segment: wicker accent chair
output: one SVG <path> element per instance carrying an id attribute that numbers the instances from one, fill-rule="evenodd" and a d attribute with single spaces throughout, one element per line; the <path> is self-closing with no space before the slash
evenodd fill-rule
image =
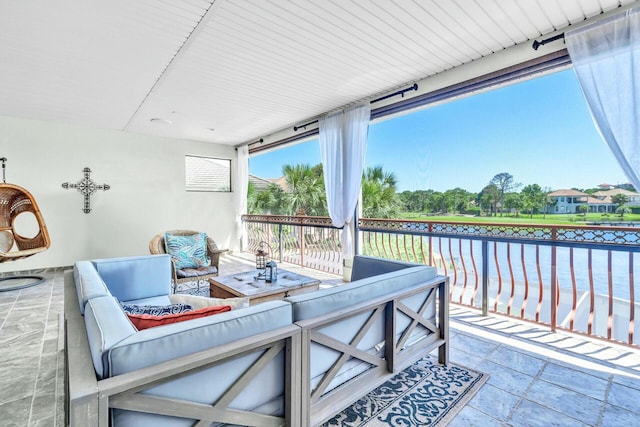
<path id="1" fill-rule="evenodd" d="M 33 196 L 25 189 L 16 185 L 5 183 L 0 183 L 0 263 L 9 261 L 13 261 L 31 256 L 49 248 L 50 244 L 49 235 L 44 220 Z M 19 234 L 14 227 L 14 222 L 19 215 L 24 213 L 29 213 L 33 214 L 38 226 L 38 231 L 34 237 L 26 237 Z"/>
<path id="2" fill-rule="evenodd" d="M 199 290 L 201 281 L 205 281 L 211 277 L 218 276 L 219 268 L 219 260 L 221 255 L 229 250 L 227 249 L 219 249 L 215 242 L 211 237 L 207 236 L 207 253 L 211 261 L 210 266 L 196 268 L 192 268 L 180 270 L 175 268 L 175 265 L 172 261 L 172 274 L 173 290 L 175 294 L 179 284 L 192 282 L 196 282 Z M 155 235 L 151 240 L 149 244 L 149 250 L 151 254 L 166 254 L 164 238 L 166 232 L 178 236 L 186 236 L 200 233 L 199 232 L 190 230 L 171 230 Z"/>

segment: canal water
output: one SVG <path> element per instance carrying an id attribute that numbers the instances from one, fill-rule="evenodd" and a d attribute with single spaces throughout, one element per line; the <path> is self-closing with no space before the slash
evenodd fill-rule
<path id="1" fill-rule="evenodd" d="M 571 289 L 574 278 L 577 291 L 589 291 L 591 274 L 595 294 L 609 295 L 609 272 L 611 276 L 613 297 L 629 301 L 632 287 L 636 292 L 635 298 L 639 300 L 640 288 L 640 253 L 631 253 L 632 262 L 630 266 L 630 252 L 614 251 L 598 250 L 591 250 L 591 273 L 589 269 L 589 249 L 557 247 L 557 270 L 559 287 Z M 538 286 L 541 280 L 545 287 L 549 287 L 551 280 L 551 247 L 539 245 L 537 254 L 535 245 L 527 245 L 497 242 L 489 244 L 489 275 L 491 282 L 496 282 L 501 275 L 503 286 L 510 286 L 512 278 L 515 282 Z M 464 271 L 462 260 L 464 260 L 467 273 L 467 280 L 475 280 L 475 272 L 471 260 L 472 251 L 478 276 L 482 278 L 482 252 L 481 243 L 476 241 L 471 245 L 469 240 L 463 240 L 461 248 L 458 239 L 451 239 L 451 253 L 449 247 L 449 239 L 442 239 L 442 252 L 438 253 L 440 244 L 434 238 L 434 253 L 439 254 L 437 258 L 444 259 L 449 270 L 455 265 L 458 274 L 462 275 Z M 571 252 L 573 252 L 573 278 L 571 266 Z M 450 260 L 453 253 L 453 262 Z M 611 260 L 609 265 L 609 255 Z"/>

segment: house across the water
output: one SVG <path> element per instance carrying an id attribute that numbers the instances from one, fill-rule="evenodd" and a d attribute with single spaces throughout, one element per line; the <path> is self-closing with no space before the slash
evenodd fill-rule
<path id="1" fill-rule="evenodd" d="M 547 213 L 556 213 L 560 214 L 567 213 L 573 214 L 580 213 L 580 206 L 587 206 L 587 212 L 594 213 L 615 213 L 618 204 L 614 202 L 614 197 L 618 194 L 626 195 L 627 201 L 624 205 L 633 208 L 640 208 L 640 193 L 623 188 L 606 185 L 608 189 L 598 191 L 590 195 L 590 194 L 574 189 L 561 189 L 552 192 L 548 195 L 553 202 L 547 209 Z M 599 186 L 603 188 L 604 184 Z"/>

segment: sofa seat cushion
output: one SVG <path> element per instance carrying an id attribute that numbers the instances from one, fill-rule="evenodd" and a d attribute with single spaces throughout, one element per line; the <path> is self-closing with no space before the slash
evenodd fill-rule
<path id="1" fill-rule="evenodd" d="M 176 276 L 179 278 L 184 278 L 197 277 L 207 275 L 217 274 L 218 270 L 215 266 L 203 266 L 205 267 L 192 268 L 176 269 Z"/>
<path id="2" fill-rule="evenodd" d="M 207 307 L 197 310 L 192 310 L 176 313 L 159 315 L 145 314 L 131 314 L 127 313 L 128 318 L 139 331 L 142 330 L 154 327 L 166 325 L 213 315 L 229 311 L 231 310 L 231 306 L 215 306 Z"/>

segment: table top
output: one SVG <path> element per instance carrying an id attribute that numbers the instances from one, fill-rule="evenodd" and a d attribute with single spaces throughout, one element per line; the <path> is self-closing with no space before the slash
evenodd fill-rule
<path id="1" fill-rule="evenodd" d="M 314 278 L 295 273 L 282 269 L 278 269 L 277 278 L 277 282 L 268 283 L 263 279 L 257 279 L 258 274 L 258 270 L 254 270 L 247 272 L 224 276 L 210 277 L 209 281 L 212 285 L 219 286 L 239 296 L 245 296 L 252 297 L 277 293 L 319 284 L 319 280 Z"/>

